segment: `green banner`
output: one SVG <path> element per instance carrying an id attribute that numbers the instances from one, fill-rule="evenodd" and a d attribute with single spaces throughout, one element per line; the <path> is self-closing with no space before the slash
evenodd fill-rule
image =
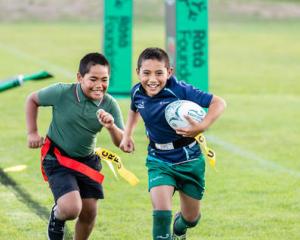
<path id="1" fill-rule="evenodd" d="M 103 40 L 104 47 L 103 47 L 105 56 L 107 57 L 111 65 L 111 73 L 109 91 L 112 95 L 117 96 L 129 96 L 131 87 L 131 77 L 132 68 L 131 70 L 132 50 L 132 15 L 133 17 L 132 9 L 133 5 L 131 0 L 104 0 L 104 42 Z"/>
<path id="2" fill-rule="evenodd" d="M 171 9 L 176 12 L 175 17 L 176 28 L 175 53 L 176 63 L 175 67 L 176 75 L 179 80 L 184 80 L 187 82 L 204 91 L 208 91 L 208 0 L 176 0 L 176 6 Z M 174 1 L 170 0 L 166 0 L 166 6 L 169 5 L 169 9 L 172 4 L 174 5 Z M 167 29 L 172 25 L 172 23 L 167 24 Z"/>

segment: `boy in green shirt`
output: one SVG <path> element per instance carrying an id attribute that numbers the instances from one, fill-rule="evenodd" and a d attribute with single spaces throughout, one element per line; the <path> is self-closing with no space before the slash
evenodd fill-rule
<path id="1" fill-rule="evenodd" d="M 63 240 L 65 221 L 78 218 L 75 227 L 75 240 L 88 239 L 95 223 L 97 212 L 97 199 L 104 199 L 102 185 L 103 176 L 100 172 L 101 164 L 99 157 L 95 155 L 94 151 L 96 140 L 96 135 L 104 126 L 109 132 L 113 143 L 118 147 L 123 135 L 123 120 L 119 106 L 114 98 L 106 93 L 109 84 L 110 68 L 109 62 L 101 53 L 89 53 L 81 59 L 77 76 L 78 82 L 71 84 L 58 83 L 32 93 L 28 97 L 26 105 L 26 117 L 28 136 L 28 148 L 37 148 L 42 147 L 42 169 L 44 177 L 48 181 L 54 197 L 55 203 L 51 211 L 48 228 L 48 240 Z M 38 106 L 52 106 L 52 120 L 45 140 L 39 135 L 37 124 Z"/>

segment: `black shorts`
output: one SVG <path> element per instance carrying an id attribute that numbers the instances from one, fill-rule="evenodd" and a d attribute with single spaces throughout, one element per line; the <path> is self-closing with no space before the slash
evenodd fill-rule
<path id="1" fill-rule="evenodd" d="M 79 191 L 81 198 L 88 198 L 103 199 L 104 195 L 102 185 L 86 176 L 78 172 L 68 168 L 61 166 L 55 158 L 55 156 L 51 154 L 51 157 L 47 159 L 48 154 L 43 161 L 43 166 L 46 174 L 48 178 L 49 185 L 51 189 L 54 196 L 55 202 L 62 196 L 67 193 L 75 190 Z M 98 156 L 94 154 L 88 157 L 87 157 L 79 161 L 96 170 L 100 171 L 102 167 L 100 160 Z"/>

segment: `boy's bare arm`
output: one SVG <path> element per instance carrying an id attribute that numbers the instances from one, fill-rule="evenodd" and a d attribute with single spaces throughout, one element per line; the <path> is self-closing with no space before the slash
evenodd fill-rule
<path id="1" fill-rule="evenodd" d="M 43 142 L 43 137 L 39 136 L 37 124 L 38 108 L 39 107 L 37 93 L 35 92 L 28 96 L 26 103 L 26 110 L 25 108 L 26 116 L 27 135 L 28 147 L 31 148 L 38 148 L 42 146 Z"/>
<path id="2" fill-rule="evenodd" d="M 218 117 L 222 114 L 226 107 L 226 103 L 225 100 L 220 97 L 214 95 L 210 104 L 206 117 L 204 118 L 202 123 L 205 128 L 205 129 L 202 130 L 206 130 Z"/>
<path id="3" fill-rule="evenodd" d="M 189 116 L 186 116 L 186 118 L 189 122 L 190 123 L 190 127 L 176 129 L 176 133 L 183 136 L 184 137 L 194 137 L 198 135 L 199 133 L 203 132 L 209 128 L 213 123 L 223 112 L 226 106 L 226 102 L 220 97 L 216 96 L 213 96 L 213 98 L 208 109 L 208 111 L 204 119 L 199 123 L 193 119 Z"/>
<path id="4" fill-rule="evenodd" d="M 112 115 L 102 109 L 100 109 L 99 111 L 98 109 L 97 116 L 99 121 L 109 132 L 111 137 L 114 144 L 114 145 L 119 146 L 120 143 L 122 139 L 124 131 L 115 125 L 117 124 L 114 123 L 114 119 Z"/>
<path id="5" fill-rule="evenodd" d="M 126 124 L 124 133 L 125 137 L 128 136 L 126 137 L 131 137 L 133 134 L 133 132 L 137 124 L 139 117 L 140 116 L 138 112 L 135 112 L 131 110 L 129 110 L 128 117 Z"/>
<path id="6" fill-rule="evenodd" d="M 137 124 L 140 114 L 131 110 L 129 110 L 128 117 L 125 128 L 123 138 L 120 144 L 120 149 L 124 151 L 125 152 L 130 152 L 134 151 L 134 142 L 132 137 L 133 133 L 134 130 Z"/>
<path id="7" fill-rule="evenodd" d="M 113 127 L 107 128 L 109 132 L 111 137 L 114 144 L 114 145 L 118 147 L 122 139 L 124 131 L 116 126 L 114 123 L 112 126 Z"/>

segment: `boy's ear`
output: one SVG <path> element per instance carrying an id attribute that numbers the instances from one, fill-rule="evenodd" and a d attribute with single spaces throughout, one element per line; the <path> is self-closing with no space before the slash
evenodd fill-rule
<path id="1" fill-rule="evenodd" d="M 172 76 L 174 71 L 173 68 L 174 67 L 170 67 L 169 69 L 168 67 L 168 78 Z"/>
<path id="2" fill-rule="evenodd" d="M 136 73 L 139 74 L 140 71 L 137 67 L 136 69 Z"/>
<path id="3" fill-rule="evenodd" d="M 81 74 L 78 72 L 77 75 L 77 81 L 80 82 L 81 82 L 82 78 Z"/>

